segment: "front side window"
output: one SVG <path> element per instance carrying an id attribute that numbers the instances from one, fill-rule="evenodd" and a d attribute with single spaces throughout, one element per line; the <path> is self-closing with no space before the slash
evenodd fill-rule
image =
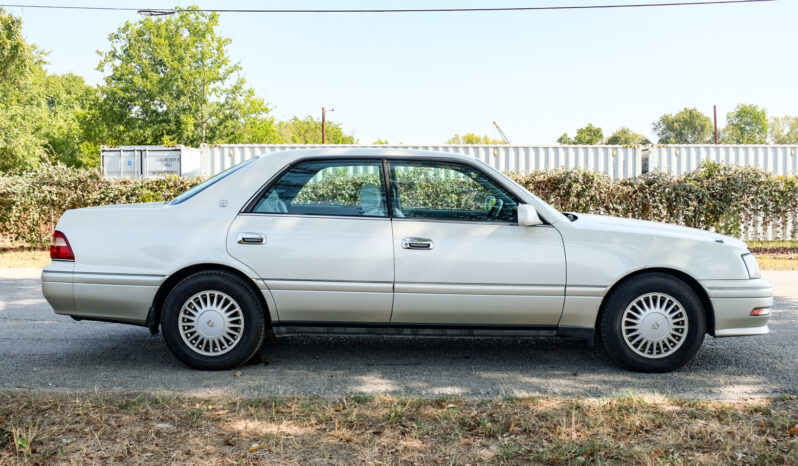
<path id="1" fill-rule="evenodd" d="M 481 172 L 469 166 L 454 163 L 436 162 L 390 162 L 393 217 L 404 218 L 501 222 L 517 222 L 517 203 L 510 195 Z"/>
<path id="2" fill-rule="evenodd" d="M 260 213 L 277 213 L 346 216 L 387 217 L 384 183 L 381 161 L 356 160 L 323 160 L 302 162 L 292 167 L 275 182 L 264 194 L 255 205 L 251 212 Z"/>

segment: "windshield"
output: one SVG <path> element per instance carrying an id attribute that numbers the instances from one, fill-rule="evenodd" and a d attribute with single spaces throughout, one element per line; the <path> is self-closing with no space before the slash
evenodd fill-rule
<path id="1" fill-rule="evenodd" d="M 233 173 L 253 162 L 257 158 L 253 158 L 225 170 L 203 182 L 174 198 L 168 205 L 177 205 L 193 197 L 197 194 Z"/>
<path id="2" fill-rule="evenodd" d="M 526 188 L 515 181 L 497 169 L 483 161 L 477 158 L 473 158 L 483 166 L 495 173 L 501 176 L 501 178 L 511 183 L 522 190 L 530 195 L 536 200 L 541 203 L 555 210 L 552 206 L 530 191 Z"/>

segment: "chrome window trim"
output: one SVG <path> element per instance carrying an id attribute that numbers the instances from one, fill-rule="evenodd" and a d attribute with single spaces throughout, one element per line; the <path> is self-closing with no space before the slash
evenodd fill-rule
<path id="1" fill-rule="evenodd" d="M 298 164 L 309 161 L 340 160 L 346 160 L 383 161 L 382 175 L 384 180 L 384 185 L 386 204 L 392 202 L 390 188 L 390 176 L 387 165 L 391 162 L 441 162 L 465 165 L 477 171 L 500 187 L 518 204 L 526 203 L 509 188 L 507 181 L 490 171 L 486 171 L 479 160 L 475 158 L 445 157 L 431 157 L 415 158 L 403 156 L 372 156 L 359 154 L 357 155 L 321 155 L 301 157 L 291 162 L 279 170 L 266 181 L 247 201 L 239 211 L 239 215 L 275 215 L 305 217 L 363 219 L 400 219 L 410 221 L 426 221 L 471 224 L 479 223 L 486 224 L 518 225 L 518 222 L 488 222 L 461 220 L 423 219 L 404 219 L 393 216 L 392 208 L 387 209 L 388 217 L 375 217 L 339 215 L 282 213 L 269 213 L 251 212 L 260 199 L 285 173 Z M 550 225 L 547 219 L 540 217 L 546 223 L 537 226 L 546 226 Z"/>
<path id="2" fill-rule="evenodd" d="M 390 217 L 372 216 L 353 216 L 339 215 L 317 214 L 280 213 L 268 212 L 269 213 L 247 212 L 238 213 L 239 216 L 272 216 L 276 217 L 299 218 L 339 219 L 371 220 L 386 221 L 390 221 Z"/>

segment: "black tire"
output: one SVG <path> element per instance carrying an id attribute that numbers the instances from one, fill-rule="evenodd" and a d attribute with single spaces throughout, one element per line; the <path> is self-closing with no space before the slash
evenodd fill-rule
<path id="1" fill-rule="evenodd" d="M 176 358 L 191 368 L 202 370 L 221 370 L 235 368 L 245 363 L 257 353 L 262 346 L 266 332 L 266 323 L 265 310 L 252 287 L 237 275 L 222 270 L 212 270 L 195 273 L 180 281 L 171 291 L 164 302 L 161 323 L 164 338 L 167 345 Z M 190 299 L 198 295 L 211 297 L 218 296 L 221 301 L 225 296 L 234 302 L 232 309 L 237 309 L 234 318 L 224 321 L 221 313 L 209 315 L 205 329 L 212 330 L 215 324 L 217 329 L 231 329 L 237 325 L 242 325 L 243 329 L 230 339 L 231 343 L 226 345 L 218 339 L 208 339 L 218 343 L 209 343 L 206 349 L 208 353 L 216 352 L 221 354 L 203 354 L 188 343 L 194 338 L 190 332 L 185 338 L 180 331 L 191 327 L 181 327 L 180 319 L 185 319 L 181 312 Z M 197 321 L 206 321 L 198 316 Z M 199 329 L 200 322 L 194 327 Z M 210 322 L 215 319 L 215 323 Z"/>
<path id="2" fill-rule="evenodd" d="M 691 360 L 702 345 L 706 331 L 706 317 L 701 301 L 692 288 L 674 276 L 662 273 L 646 273 L 627 280 L 614 289 L 607 298 L 602 309 L 599 325 L 599 336 L 608 355 L 617 364 L 633 371 L 661 373 L 678 369 Z M 633 302 L 640 304 L 639 300 L 650 293 L 663 294 L 674 299 L 685 313 L 677 315 L 677 325 L 683 325 L 683 320 L 687 321 L 687 331 L 681 333 L 673 326 L 675 334 L 670 334 L 674 339 L 647 340 L 652 342 L 659 341 L 661 346 L 652 348 L 639 342 L 638 337 L 627 326 L 627 339 L 621 326 L 624 314 Z M 640 333 L 646 328 L 648 332 L 657 333 L 660 325 L 666 317 L 640 317 Z M 646 322 L 653 322 L 650 328 Z M 640 353 L 652 354 L 646 357 Z M 642 346 L 634 349 L 635 344 Z M 669 333 L 672 325 L 668 324 Z M 627 319 L 627 323 L 635 321 Z M 670 346 L 666 347 L 666 340 Z"/>

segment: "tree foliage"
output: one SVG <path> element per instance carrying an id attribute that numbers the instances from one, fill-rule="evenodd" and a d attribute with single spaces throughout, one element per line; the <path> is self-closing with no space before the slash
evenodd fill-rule
<path id="1" fill-rule="evenodd" d="M 466 133 L 462 135 L 456 134 L 448 139 L 447 138 L 446 144 L 463 145 L 478 145 L 501 144 L 505 144 L 504 140 L 495 139 L 491 138 L 487 135 L 480 136 L 474 133 Z"/>
<path id="2" fill-rule="evenodd" d="M 798 144 L 798 117 L 786 115 L 782 117 L 774 117 L 771 121 L 769 129 L 772 143 L 777 144 Z"/>
<path id="3" fill-rule="evenodd" d="M 605 142 L 607 145 L 640 145 L 651 144 L 651 141 L 644 136 L 640 134 L 632 132 L 628 127 L 622 127 L 610 135 Z"/>
<path id="4" fill-rule="evenodd" d="M 107 72 L 96 110 L 92 117 L 104 126 L 94 135 L 107 143 L 144 144 L 175 143 L 197 146 L 202 143 L 251 142 L 277 142 L 277 133 L 265 102 L 254 94 L 240 74 L 240 65 L 231 61 L 228 51 L 230 39 L 217 34 L 218 14 L 195 11 L 194 6 L 178 14 L 159 18 L 150 17 L 126 23 L 109 36 L 110 50 L 102 53 L 98 69 Z"/>
<path id="5" fill-rule="evenodd" d="M 713 134 L 713 124 L 711 119 L 694 108 L 686 108 L 675 114 L 664 114 L 653 125 L 653 132 L 658 135 L 660 144 L 700 144 L 710 142 Z"/>
<path id="6" fill-rule="evenodd" d="M 73 74 L 57 75 L 45 73 L 44 64 L 44 54 L 33 45 L 27 43 L 22 36 L 22 20 L 0 9 L 0 80 L 0 172 L 18 172 L 36 167 L 44 160 L 59 161 L 72 165 L 83 165 L 81 117 L 90 102 L 93 90 L 82 78 Z"/>
<path id="7" fill-rule="evenodd" d="M 322 136 L 321 121 L 309 115 L 302 119 L 295 117 L 286 121 L 282 121 L 277 124 L 277 131 L 280 142 L 290 144 L 322 144 Z M 328 144 L 356 144 L 357 142 L 353 136 L 344 134 L 340 124 L 326 120 L 326 132 Z"/>
<path id="8" fill-rule="evenodd" d="M 591 124 L 589 124 L 584 127 L 578 129 L 574 138 L 571 138 L 565 133 L 557 139 L 557 143 L 565 145 L 589 145 L 602 144 L 603 140 L 603 132 L 600 127 L 596 127 Z"/>
<path id="9" fill-rule="evenodd" d="M 721 142 L 728 144 L 763 144 L 767 143 L 768 131 L 768 119 L 766 110 L 752 104 L 739 104 L 734 111 L 727 113 L 727 124 L 721 134 Z"/>
<path id="10" fill-rule="evenodd" d="M 71 73 L 62 75 L 48 75 L 45 80 L 45 104 L 47 109 L 49 124 L 42 132 L 48 143 L 47 149 L 52 152 L 50 159 L 58 161 L 73 166 L 96 166 L 98 161 L 92 150 L 87 149 L 84 128 L 90 124 L 85 117 L 87 111 L 95 101 L 96 95 L 96 89 L 86 84 L 82 77 Z"/>
<path id="11" fill-rule="evenodd" d="M 42 83 L 44 78 L 44 71 L 41 64 L 42 55 L 36 48 L 25 41 L 22 34 L 22 20 L 0 9 L 0 170 L 5 172 L 23 170 L 38 166 L 45 157 L 45 142 L 40 133 L 45 125 L 44 121 L 45 113 L 42 104 L 44 96 Z"/>

